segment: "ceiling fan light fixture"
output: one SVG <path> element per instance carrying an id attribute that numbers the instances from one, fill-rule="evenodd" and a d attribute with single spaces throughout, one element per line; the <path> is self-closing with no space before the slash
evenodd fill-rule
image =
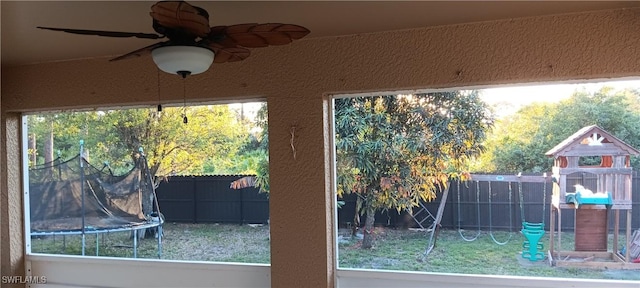
<path id="1" fill-rule="evenodd" d="M 207 48 L 195 46 L 164 46 L 152 50 L 152 56 L 153 60 L 160 70 L 170 74 L 177 74 L 185 77 L 188 75 L 198 74 L 207 71 L 213 62 L 215 54 Z"/>

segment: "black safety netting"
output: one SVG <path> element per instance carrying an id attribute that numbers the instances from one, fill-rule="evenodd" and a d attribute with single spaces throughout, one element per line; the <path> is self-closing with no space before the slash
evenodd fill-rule
<path id="1" fill-rule="evenodd" d="M 135 165 L 127 174 L 115 176 L 105 165 L 101 170 L 92 165 L 84 158 L 79 155 L 67 161 L 56 160 L 30 169 L 29 174 L 30 216 L 32 233 L 43 232 L 82 231 L 84 222 L 84 231 L 108 229 L 131 228 L 149 223 L 151 212 L 157 212 L 157 206 L 154 206 L 155 195 L 154 188 L 147 166 L 146 159 L 142 156 L 137 158 Z"/>

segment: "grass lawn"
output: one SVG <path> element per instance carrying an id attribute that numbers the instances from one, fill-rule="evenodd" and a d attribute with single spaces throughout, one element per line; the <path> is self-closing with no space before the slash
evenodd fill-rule
<path id="1" fill-rule="evenodd" d="M 269 231 L 268 226 L 253 227 L 246 225 L 237 225 L 167 223 L 163 224 L 164 234 L 162 241 L 162 259 L 177 260 L 258 263 L 270 263 Z M 96 241 L 97 243 L 99 256 L 124 257 L 133 257 L 133 242 L 130 232 L 115 232 L 101 234 L 97 236 L 92 234 L 86 235 L 85 255 L 96 256 Z M 32 252 L 37 253 L 65 254 L 70 255 L 81 255 L 81 235 L 69 235 L 65 236 L 49 236 L 40 239 L 32 238 Z M 137 258 L 158 258 L 158 244 L 157 239 L 148 238 L 138 241 Z"/>
<path id="2" fill-rule="evenodd" d="M 488 232 L 482 232 L 476 240 L 471 242 L 463 240 L 457 230 L 442 230 L 437 238 L 436 246 L 426 258 L 422 260 L 424 251 L 428 244 L 428 233 L 419 231 L 375 228 L 375 234 L 376 240 L 374 248 L 367 250 L 360 249 L 360 240 L 351 238 L 350 231 L 339 231 L 339 268 L 355 268 L 455 273 L 529 276 L 575 278 L 640 280 L 640 273 L 636 271 L 602 270 L 552 267 L 545 261 L 530 261 L 521 257 L 522 245 L 525 237 L 518 233 L 513 233 L 511 240 L 504 245 L 499 245 L 494 242 Z M 563 250 L 573 250 L 573 235 L 569 233 L 563 233 Z M 500 243 L 509 239 L 509 232 L 494 232 L 494 236 Z M 466 231 L 464 235 L 467 239 L 475 236 L 476 231 Z M 548 234 L 542 240 L 544 249 L 548 249 Z"/>
<path id="3" fill-rule="evenodd" d="M 484 232 L 473 242 L 464 241 L 456 230 L 441 230 L 436 246 L 423 262 L 422 256 L 428 242 L 427 232 L 381 228 L 375 228 L 375 248 L 365 250 L 360 248 L 360 239 L 350 237 L 350 230 L 339 230 L 338 255 L 340 268 L 355 268 L 457 273 L 576 278 L 586 278 L 640 280 L 640 271 L 601 270 L 551 267 L 544 261 L 532 262 L 520 256 L 524 237 L 518 233 L 513 233 L 511 241 L 504 245 L 499 245 L 493 242 L 488 232 Z M 165 223 L 164 228 L 162 259 L 204 261 L 259 263 L 270 263 L 269 231 L 268 226 L 253 227 L 244 225 L 192 224 Z M 67 254 L 80 255 L 81 239 L 78 235 L 32 238 L 32 252 L 37 253 Z M 97 239 L 100 256 L 133 257 L 132 240 L 129 233 L 119 232 L 98 235 Z M 144 239 L 138 243 L 138 258 L 157 258 L 157 239 Z M 96 237 L 89 234 L 86 238 L 86 255 L 96 255 Z M 573 250 L 572 233 L 563 233 L 563 245 L 565 250 Z M 493 234 L 497 240 L 504 241 L 509 238 L 509 232 L 497 232 Z M 548 245 L 548 234 L 542 240 L 546 250 Z M 464 236 L 472 237 L 476 231 L 467 231 Z"/>

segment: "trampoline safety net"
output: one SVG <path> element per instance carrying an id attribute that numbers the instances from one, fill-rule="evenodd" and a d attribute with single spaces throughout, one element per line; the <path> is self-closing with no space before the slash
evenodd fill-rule
<path id="1" fill-rule="evenodd" d="M 95 167 L 78 154 L 72 159 L 65 161 L 58 160 L 37 166 L 29 170 L 29 191 L 31 230 L 32 234 L 51 232 L 62 232 L 81 231 L 84 223 L 84 231 L 127 228 L 132 229 L 150 222 L 152 213 L 158 209 L 154 205 L 155 190 L 148 169 L 145 157 L 141 156 L 137 158 L 135 165 L 129 172 L 123 175 L 114 176 L 106 166 L 102 170 Z"/>

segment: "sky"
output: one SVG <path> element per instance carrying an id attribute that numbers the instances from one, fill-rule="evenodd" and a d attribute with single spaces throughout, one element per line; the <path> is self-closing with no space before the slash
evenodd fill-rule
<path id="1" fill-rule="evenodd" d="M 595 92 L 606 86 L 614 88 L 614 90 L 622 90 L 628 88 L 640 89 L 640 79 L 634 79 L 630 80 L 603 81 L 574 84 L 547 84 L 511 86 L 505 87 L 481 89 L 481 98 L 491 106 L 498 104 L 497 108 L 498 117 L 506 116 L 516 112 L 521 107 L 536 102 L 553 102 L 568 98 L 576 91 L 584 90 L 591 93 Z M 244 105 L 240 104 L 231 104 L 231 108 L 237 110 L 244 109 L 245 116 L 253 119 L 261 104 L 259 103 L 244 103 Z"/>
<path id="2" fill-rule="evenodd" d="M 597 91 L 606 86 L 611 87 L 615 90 L 623 90 L 627 88 L 631 88 L 640 89 L 640 79 L 625 80 L 571 84 L 554 84 L 504 87 L 496 88 L 481 89 L 482 99 L 490 105 L 499 104 L 498 116 L 505 116 L 511 113 L 515 113 L 520 107 L 536 102 L 553 102 L 568 98 L 576 91 L 586 91 L 592 93 Z"/>

